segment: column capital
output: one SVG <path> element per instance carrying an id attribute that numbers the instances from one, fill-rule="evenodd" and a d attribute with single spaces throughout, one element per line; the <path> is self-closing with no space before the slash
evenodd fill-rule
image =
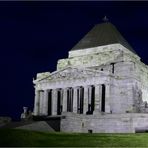
<path id="1" fill-rule="evenodd" d="M 52 89 L 53 92 L 55 92 L 59 89 L 55 88 L 57 89 Z"/>
<path id="2" fill-rule="evenodd" d="M 48 92 L 50 91 L 50 89 L 46 89 L 43 91 Z"/>
<path id="3" fill-rule="evenodd" d="M 71 88 L 70 87 L 67 87 L 63 88 L 63 90 L 67 90 Z"/>
<path id="4" fill-rule="evenodd" d="M 91 85 L 85 85 L 82 87 L 87 88 L 91 87 Z"/>
<path id="5" fill-rule="evenodd" d="M 87 85 L 88 88 L 92 88 L 93 85 Z"/>
<path id="6" fill-rule="evenodd" d="M 52 89 L 52 90 L 56 91 L 60 89 L 61 88 L 56 88 Z"/>
<path id="7" fill-rule="evenodd" d="M 73 87 L 73 89 L 77 89 L 81 87 L 82 86 L 77 86 Z"/>
<path id="8" fill-rule="evenodd" d="M 102 85 L 103 84 L 96 84 L 93 86 L 98 87 Z"/>
<path id="9" fill-rule="evenodd" d="M 39 90 L 35 90 L 35 94 L 38 94 L 39 92 Z"/>
<path id="10" fill-rule="evenodd" d="M 37 91 L 41 92 L 45 92 L 44 91 L 43 89 L 41 89 Z"/>
<path id="11" fill-rule="evenodd" d="M 101 86 L 103 84 L 96 84 L 93 86 Z"/>

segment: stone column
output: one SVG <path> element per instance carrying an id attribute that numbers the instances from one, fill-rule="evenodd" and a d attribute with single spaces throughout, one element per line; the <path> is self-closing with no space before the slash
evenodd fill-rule
<path id="1" fill-rule="evenodd" d="M 67 112 L 67 88 L 64 88 L 63 91 L 63 112 Z"/>
<path id="2" fill-rule="evenodd" d="M 88 110 L 88 105 L 89 99 L 88 86 L 85 86 L 84 89 L 84 110 L 83 112 L 85 115 Z"/>
<path id="3" fill-rule="evenodd" d="M 48 115 L 48 90 L 44 90 L 44 94 L 43 105 L 43 115 L 46 115 L 44 116 Z"/>
<path id="4" fill-rule="evenodd" d="M 110 113 L 110 99 L 109 101 L 110 97 L 110 86 L 111 85 L 107 84 L 105 86 L 105 111 L 106 113 Z"/>
<path id="5" fill-rule="evenodd" d="M 40 98 L 39 102 L 40 100 L 39 107 L 39 114 L 42 115 L 43 115 L 43 108 L 44 96 L 44 91 L 42 89 L 40 92 Z"/>
<path id="6" fill-rule="evenodd" d="M 78 87 L 74 87 L 73 90 L 74 90 L 73 93 L 74 91 L 73 96 L 73 112 L 76 113 L 77 113 L 77 104 L 78 106 L 77 102 L 78 98 L 77 97 L 77 91 Z"/>
<path id="7" fill-rule="evenodd" d="M 39 114 L 39 91 L 37 90 L 35 90 L 35 96 L 34 109 L 34 116 L 40 115 Z"/>
<path id="8" fill-rule="evenodd" d="M 57 89 L 53 89 L 52 92 L 52 115 L 57 115 Z"/>
<path id="9" fill-rule="evenodd" d="M 92 114 L 99 114 L 100 110 L 100 98 L 101 100 L 100 95 L 100 91 L 101 85 L 95 85 L 95 102 L 94 113 Z"/>

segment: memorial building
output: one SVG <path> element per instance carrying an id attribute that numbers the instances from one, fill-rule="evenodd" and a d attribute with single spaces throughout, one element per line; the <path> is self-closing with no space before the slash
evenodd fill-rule
<path id="1" fill-rule="evenodd" d="M 45 117 L 49 118 L 58 117 L 60 118 L 60 131 L 67 132 L 81 132 L 88 133 L 86 132 L 103 133 L 133 133 L 142 130 L 148 130 L 148 110 L 147 106 L 148 96 L 148 66 L 141 62 L 140 58 L 130 45 L 123 37 L 117 29 L 112 23 L 106 21 L 102 23 L 95 25 L 73 48 L 69 51 L 68 58 L 58 60 L 57 65 L 57 70 L 53 72 L 38 73 L 36 79 L 33 81 L 35 89 L 34 114 L 35 117 Z"/>

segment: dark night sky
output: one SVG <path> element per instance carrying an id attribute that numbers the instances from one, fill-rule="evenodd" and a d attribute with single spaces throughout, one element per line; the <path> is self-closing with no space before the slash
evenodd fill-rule
<path id="1" fill-rule="evenodd" d="M 1 80 L 0 87 L 0 116 L 10 116 L 14 119 L 19 119 L 23 106 L 27 106 L 31 109 L 33 108 L 34 96 L 34 90 L 32 80 L 38 72 L 53 71 L 56 69 L 57 60 L 61 58 L 66 58 L 70 49 L 97 23 L 101 23 L 105 14 L 109 18 L 110 22 L 114 24 L 122 34 L 129 42 L 144 62 L 148 64 L 148 2 L 76 2 L 41 2 L 0 2 L 0 71 L 0 76 Z"/>

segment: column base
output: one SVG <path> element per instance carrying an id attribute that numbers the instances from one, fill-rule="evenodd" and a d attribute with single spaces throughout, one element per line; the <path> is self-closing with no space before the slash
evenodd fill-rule
<path id="1" fill-rule="evenodd" d="M 111 113 L 110 106 L 108 105 L 106 105 L 105 110 L 106 113 Z"/>
<path id="2" fill-rule="evenodd" d="M 62 115 L 64 115 L 68 112 L 66 111 L 64 111 L 63 110 Z"/>
<path id="3" fill-rule="evenodd" d="M 93 115 L 101 115 L 101 112 L 98 110 L 94 110 L 93 113 Z"/>
<path id="4" fill-rule="evenodd" d="M 41 115 L 45 116 L 48 116 L 48 113 L 44 113 Z"/>

